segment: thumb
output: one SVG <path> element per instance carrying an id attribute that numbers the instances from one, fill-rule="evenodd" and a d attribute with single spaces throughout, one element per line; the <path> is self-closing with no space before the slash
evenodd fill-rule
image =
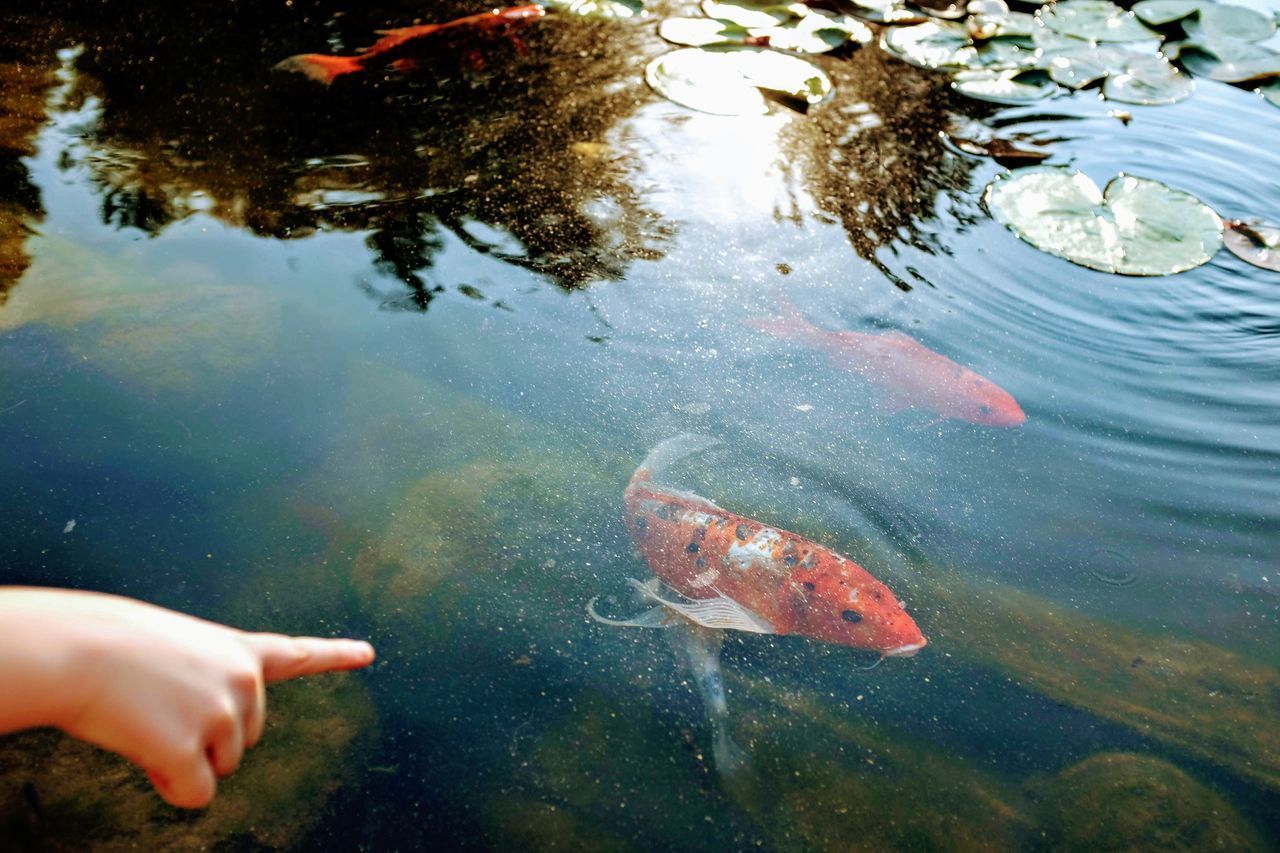
<path id="1" fill-rule="evenodd" d="M 373 661 L 376 653 L 368 642 L 345 639 L 325 639 L 309 637 L 296 637 L 267 633 L 249 633 L 242 635 L 245 641 L 261 662 L 264 682 L 277 681 L 334 670 L 356 669 L 367 665 Z"/>

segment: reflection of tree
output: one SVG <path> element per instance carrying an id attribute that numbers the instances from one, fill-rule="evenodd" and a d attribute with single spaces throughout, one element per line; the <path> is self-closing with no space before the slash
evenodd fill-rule
<path id="1" fill-rule="evenodd" d="M 30 260 L 25 251 L 26 237 L 44 216 L 39 191 L 30 181 L 28 171 L 20 159 L 35 153 L 35 136 L 46 121 L 45 103 L 48 91 L 55 83 L 54 73 L 57 63 L 48 28 L 29 19 L 0 19 L 0 32 L 6 37 L 0 47 L 0 305 L 7 293 L 27 269 Z"/>
<path id="2" fill-rule="evenodd" d="M 944 76 L 919 70 L 884 55 L 881 51 L 865 48 L 854 52 L 847 60 L 823 64 L 836 86 L 832 100 L 811 113 L 803 134 L 796 133 L 789 143 L 804 159 L 807 182 L 819 208 L 840 218 L 854 249 L 905 291 L 913 286 L 891 270 L 876 255 L 902 240 L 925 252 L 946 251 L 931 242 L 920 223 L 934 219 L 939 196 L 966 190 L 970 161 L 947 155 L 940 139 L 949 115 Z"/>
<path id="3" fill-rule="evenodd" d="M 622 276 L 630 260 L 659 252 L 665 234 L 623 179 L 622 164 L 608 156 L 590 156 L 615 121 L 634 106 L 644 86 L 633 59 L 639 48 L 625 42 L 647 36 L 634 27 L 553 15 L 521 33 L 530 50 L 523 56 L 504 43 L 488 47 L 482 72 L 470 69 L 459 51 L 410 79 L 344 79 L 327 89 L 297 76 L 270 72 L 273 62 L 294 53 L 337 46 L 345 51 L 369 42 L 376 28 L 407 23 L 424 12 L 364 7 L 339 16 L 314 4 L 233 4 L 234 16 L 224 4 L 137 4 L 138 11 L 84 24 L 84 14 L 68 12 L 68 18 L 81 22 L 86 49 L 78 63 L 85 89 L 101 98 L 100 118 L 82 149 L 69 153 L 101 187 L 103 219 L 110 223 L 155 233 L 198 210 L 260 234 L 290 239 L 322 229 L 367 230 L 376 268 L 409 286 L 412 298 L 391 300 L 398 307 L 426 307 L 432 287 L 422 276 L 442 247 L 441 228 L 481 251 L 545 275 L 567 288 Z M 475 8 L 432 7 L 428 18 L 442 21 Z"/>

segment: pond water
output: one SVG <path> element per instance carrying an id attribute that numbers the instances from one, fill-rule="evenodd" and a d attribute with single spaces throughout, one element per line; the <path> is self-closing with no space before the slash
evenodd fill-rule
<path id="1" fill-rule="evenodd" d="M 122 0 L 86 11 L 71 3 L 5 4 L 0 38 L 0 580 L 120 592 L 248 628 L 369 637 L 381 654 L 370 671 L 272 690 L 273 729 L 206 813 L 167 810 L 125 764 L 39 733 L 0 740 L 0 846 L 27 849 L 146 846 L 230 849 L 1099 849 L 1277 848 L 1280 782 L 1280 277 L 1226 253 L 1181 274 L 1140 279 L 1092 271 L 1034 249 L 986 214 L 981 191 L 1003 167 L 954 152 L 941 135 L 963 121 L 1051 142 L 1051 165 L 1071 165 L 1101 183 L 1124 170 L 1195 194 L 1225 218 L 1280 223 L 1280 111 L 1251 92 L 1205 79 L 1175 106 L 1121 106 L 1085 91 L 1024 107 L 997 107 L 951 94 L 945 76 L 890 59 L 875 44 L 817 59 L 836 91 L 806 113 L 775 103 L 760 117 L 709 116 L 661 99 L 644 85 L 644 63 L 666 50 L 653 25 L 674 6 L 628 21 L 555 14 L 521 32 L 526 51 L 488 44 L 482 67 L 456 57 L 413 77 L 342 80 L 327 88 L 270 66 L 299 51 L 353 51 L 376 29 L 472 13 L 470 6 L 324 2 L 159 4 Z M 622 488 L 649 448 L 684 431 L 717 437 L 718 448 L 680 462 L 678 483 L 740 514 L 801 533 L 855 559 L 902 598 L 930 644 L 908 661 L 801 638 L 729 633 L 723 654 L 731 734 L 752 758 L 747 774 L 717 774 L 701 700 L 661 631 L 611 629 L 588 620 L 586 603 L 635 612 L 625 579 L 650 574 L 622 526 Z M 893 404 L 885 388 L 830 363 L 818 349 L 751 325 L 794 306 L 822 330 L 908 335 L 1007 389 L 1027 421 L 1001 429 Z"/>

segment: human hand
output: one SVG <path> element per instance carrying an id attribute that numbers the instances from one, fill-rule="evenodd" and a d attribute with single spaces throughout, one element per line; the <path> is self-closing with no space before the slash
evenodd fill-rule
<path id="1" fill-rule="evenodd" d="M 374 651 L 367 642 L 245 632 L 123 597 L 65 590 L 0 588 L 0 680 L 10 683 L 0 701 L 0 732 L 30 725 L 53 725 L 73 736 L 115 752 L 144 769 L 163 799 L 176 806 L 195 809 L 211 802 L 218 779 L 236 771 L 244 750 L 260 739 L 265 719 L 265 683 L 332 670 L 360 668 L 373 661 Z"/>

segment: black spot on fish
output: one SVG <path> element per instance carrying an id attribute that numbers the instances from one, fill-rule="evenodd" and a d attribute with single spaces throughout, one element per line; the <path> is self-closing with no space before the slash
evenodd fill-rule
<path id="1" fill-rule="evenodd" d="M 787 554 L 789 555 L 785 555 L 783 561 L 785 565 L 790 566 L 795 566 L 798 561 L 796 557 L 791 554 Z"/>
<path id="2" fill-rule="evenodd" d="M 703 527 L 698 530 L 696 535 L 700 539 L 705 540 L 707 532 L 707 527 Z"/>
<path id="3" fill-rule="evenodd" d="M 856 611 L 852 610 L 843 610 L 840 617 L 845 621 L 852 623 L 857 623 L 862 621 L 862 615 Z"/>
<path id="4" fill-rule="evenodd" d="M 811 582 L 804 582 L 802 585 L 805 590 L 811 592 L 815 590 L 816 588 L 815 584 Z"/>
<path id="5" fill-rule="evenodd" d="M 739 523 L 735 531 L 736 539 L 745 541 L 749 536 L 750 531 L 747 525 Z"/>
<path id="6" fill-rule="evenodd" d="M 706 561 L 703 557 L 698 557 L 695 562 L 696 567 L 700 569 L 705 567 Z"/>
<path id="7" fill-rule="evenodd" d="M 690 542 L 686 549 L 690 553 L 695 553 L 699 551 L 699 546 L 697 542 Z"/>

